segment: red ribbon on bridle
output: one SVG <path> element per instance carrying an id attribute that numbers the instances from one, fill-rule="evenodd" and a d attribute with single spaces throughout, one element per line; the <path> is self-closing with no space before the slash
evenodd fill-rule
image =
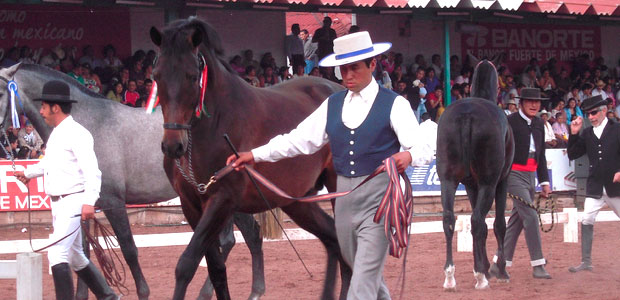
<path id="1" fill-rule="evenodd" d="M 413 201 L 411 185 L 408 179 L 404 174 L 400 174 L 405 181 L 405 192 L 403 195 L 395 160 L 391 157 L 389 157 L 363 181 L 351 190 L 347 191 L 304 197 L 293 197 L 289 195 L 249 165 L 245 166 L 251 176 L 271 191 L 279 196 L 284 198 L 302 202 L 317 202 L 342 197 L 349 194 L 363 185 L 379 174 L 386 172 L 389 178 L 389 183 L 387 187 L 386 192 L 380 203 L 376 213 L 373 219 L 374 223 L 379 223 L 383 218 L 385 232 L 389 245 L 389 255 L 399 258 L 407 247 L 409 240 L 409 226 L 413 213 Z M 216 182 L 234 170 L 231 163 L 215 173 L 207 185 L 206 190 L 211 184 Z"/>

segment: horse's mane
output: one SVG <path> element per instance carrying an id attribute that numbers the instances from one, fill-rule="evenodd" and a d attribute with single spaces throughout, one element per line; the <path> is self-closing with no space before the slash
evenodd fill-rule
<path id="1" fill-rule="evenodd" d="M 185 33 L 187 29 L 193 29 L 202 32 L 203 36 L 201 47 L 201 50 L 213 53 L 214 57 L 231 73 L 235 73 L 234 71 L 225 58 L 225 53 L 220 36 L 219 35 L 213 26 L 199 18 L 193 16 L 185 19 L 176 20 L 170 23 L 164 28 L 163 33 L 164 39 L 170 39 L 170 45 L 176 45 L 165 50 L 173 53 L 177 50 L 182 50 L 175 46 L 178 45 L 187 45 L 186 40 L 186 35 L 181 35 L 181 33 Z"/>
<path id="2" fill-rule="evenodd" d="M 74 78 L 62 72 L 49 68 L 49 67 L 36 64 L 23 63 L 19 68 L 27 71 L 31 71 L 49 76 L 57 80 L 61 80 L 69 85 L 78 88 L 82 92 L 92 97 L 97 98 L 106 98 L 101 94 L 97 93 L 89 89 L 85 86 L 81 84 Z"/>

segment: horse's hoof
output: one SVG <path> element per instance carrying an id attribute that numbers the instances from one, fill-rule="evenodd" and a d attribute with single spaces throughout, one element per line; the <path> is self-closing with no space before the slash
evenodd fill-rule
<path id="1" fill-rule="evenodd" d="M 259 300 L 262 295 L 263 294 L 256 293 L 252 293 L 248 298 L 248 300 Z"/>
<path id="2" fill-rule="evenodd" d="M 476 282 L 475 289 L 480 290 L 487 289 L 489 288 L 489 284 L 485 274 L 483 273 L 475 272 L 474 270 L 474 276 L 476 280 Z"/>
<path id="3" fill-rule="evenodd" d="M 452 287 L 445 287 L 444 285 L 444 291 L 447 292 L 457 292 L 456 286 Z"/>
<path id="4" fill-rule="evenodd" d="M 488 285 L 488 283 L 485 285 L 480 285 L 476 284 L 475 289 L 478 290 L 483 290 L 490 289 L 490 285 Z"/>

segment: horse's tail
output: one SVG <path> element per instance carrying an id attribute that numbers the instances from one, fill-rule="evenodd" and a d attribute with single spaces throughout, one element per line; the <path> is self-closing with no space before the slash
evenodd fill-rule
<path id="1" fill-rule="evenodd" d="M 471 149 L 472 127 L 472 115 L 468 113 L 463 115 L 462 116 L 460 122 L 460 135 L 461 143 L 460 141 L 461 149 L 461 156 L 462 164 L 464 168 L 464 178 L 471 176 L 471 169 L 470 165 L 471 161 Z"/>

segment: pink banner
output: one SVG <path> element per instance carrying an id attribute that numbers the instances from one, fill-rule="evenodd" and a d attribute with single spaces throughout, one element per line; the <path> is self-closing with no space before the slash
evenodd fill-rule
<path id="1" fill-rule="evenodd" d="M 73 46 L 77 47 L 76 57 L 82 57 L 82 47 L 86 45 L 92 45 L 98 58 L 103 58 L 103 47 L 108 44 L 112 44 L 116 48 L 117 56 L 123 58 L 131 55 L 131 44 L 129 12 L 128 8 L 89 8 L 78 6 L 50 5 L 3 5 L 0 9 L 0 61 L 11 47 L 29 46 L 35 52 L 35 56 L 39 57 L 46 54 L 45 50 L 50 49 L 60 44 L 64 48 Z"/>
<path id="2" fill-rule="evenodd" d="M 558 60 L 558 66 L 565 66 L 570 70 L 571 61 L 577 56 L 585 53 L 589 55 L 591 59 L 601 55 L 601 37 L 600 28 L 595 26 L 579 26 L 540 24 L 481 23 L 476 24 L 462 24 L 459 28 L 461 32 L 461 47 L 463 56 L 470 53 L 477 57 L 492 57 L 503 52 L 505 56 L 503 61 L 513 73 L 522 71 L 531 58 L 536 58 L 541 64 L 554 57 Z"/>

